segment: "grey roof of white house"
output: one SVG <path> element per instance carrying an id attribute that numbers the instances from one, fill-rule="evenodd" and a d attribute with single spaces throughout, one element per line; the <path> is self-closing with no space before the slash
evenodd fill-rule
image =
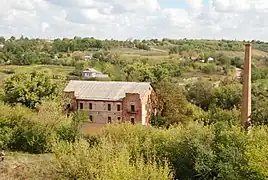
<path id="1" fill-rule="evenodd" d="M 83 71 L 83 73 L 88 72 L 93 73 L 97 73 L 102 74 L 102 72 L 98 71 L 93 68 L 87 68 L 87 69 Z"/>
<path id="2" fill-rule="evenodd" d="M 147 91 L 151 88 L 150 83 L 146 82 L 130 82 L 108 81 L 87 81 L 71 80 L 68 84 L 64 90 L 64 92 L 73 92 L 74 90 L 74 93 L 77 99 L 90 100 L 101 100 L 114 101 L 118 101 L 122 100 L 125 96 L 126 93 L 139 93 L 142 99 L 143 97 Z"/>

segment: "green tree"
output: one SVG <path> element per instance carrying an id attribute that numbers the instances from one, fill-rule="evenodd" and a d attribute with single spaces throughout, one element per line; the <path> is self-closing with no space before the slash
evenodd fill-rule
<path id="1" fill-rule="evenodd" d="M 167 125 L 171 124 L 184 123 L 190 118 L 187 118 L 189 104 L 182 91 L 179 86 L 173 83 L 165 81 L 162 81 L 156 85 L 156 92 L 158 101 L 157 102 L 158 116 L 164 119 L 165 120 Z"/>
<path id="2" fill-rule="evenodd" d="M 200 80 L 192 84 L 187 85 L 186 87 L 187 91 L 186 96 L 189 102 L 190 102 L 202 108 L 203 109 L 207 110 L 211 102 L 213 93 L 214 93 L 214 88 L 211 82 L 210 82 L 206 80 Z"/>
<path id="3" fill-rule="evenodd" d="M 213 98 L 212 103 L 213 103 L 218 107 L 229 110 L 234 108 L 235 107 L 239 107 L 241 103 L 242 95 L 242 88 L 241 84 L 237 84 L 239 83 L 235 84 L 230 84 L 218 87 L 217 89 L 216 87 L 214 94 L 213 92 L 212 100 Z"/>
<path id="4" fill-rule="evenodd" d="M 75 68 L 73 72 L 72 73 L 73 75 L 78 76 L 82 76 L 82 71 L 84 71 L 87 67 L 88 69 L 88 63 L 85 61 L 77 61 L 75 64 Z"/>
<path id="5" fill-rule="evenodd" d="M 57 84 L 52 80 L 52 75 L 48 73 L 42 72 L 32 71 L 34 72 L 26 73 L 19 73 L 15 74 L 8 78 L 4 81 L 4 100 L 6 103 L 13 104 L 20 103 L 28 107 L 33 108 L 38 104 L 45 98 L 53 97 L 57 96 L 58 92 Z"/>

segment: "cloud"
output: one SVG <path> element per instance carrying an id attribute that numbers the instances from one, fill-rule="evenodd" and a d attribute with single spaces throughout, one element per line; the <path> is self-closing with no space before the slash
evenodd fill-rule
<path id="1" fill-rule="evenodd" d="M 198 10 L 202 8 L 204 4 L 204 0 L 186 0 L 186 3 L 193 9 L 198 9 Z"/>
<path id="2" fill-rule="evenodd" d="M 163 8 L 161 5 L 165 0 L 133 0 L 129 1 L 123 0 L 2 0 L 0 8 L 0 36 L 19 36 L 23 34 L 24 36 L 49 38 L 83 36 L 92 36 L 103 39 L 105 38 L 126 39 L 130 37 L 137 38 L 161 38 L 165 37 L 176 38 L 215 38 L 220 39 L 224 38 L 231 39 L 255 39 L 268 40 L 268 35 L 264 32 L 268 32 L 268 21 L 266 21 L 268 13 L 268 0 L 186 0 L 174 1 L 173 5 L 181 8 Z M 181 1 L 185 2 L 187 6 L 181 7 Z"/>

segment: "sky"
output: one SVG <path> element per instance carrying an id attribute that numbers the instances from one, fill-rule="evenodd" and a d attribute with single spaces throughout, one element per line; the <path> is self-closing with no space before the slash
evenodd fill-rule
<path id="1" fill-rule="evenodd" d="M 268 0 L 1 0 L 0 11 L 0 36 L 8 37 L 12 35 L 18 37 L 22 36 L 44 38 L 53 38 L 72 37 L 76 36 L 83 37 L 93 37 L 101 39 L 118 39 L 123 40 L 131 38 L 142 39 L 162 38 L 213 39 L 252 40 L 252 39 L 259 40 L 268 41 Z"/>

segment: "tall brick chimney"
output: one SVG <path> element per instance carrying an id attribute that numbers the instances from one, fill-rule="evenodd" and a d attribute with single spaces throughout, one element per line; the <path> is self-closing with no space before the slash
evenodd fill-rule
<path id="1" fill-rule="evenodd" d="M 247 133 L 249 133 L 250 128 L 251 124 L 251 44 L 246 44 L 245 47 L 245 57 L 244 61 L 243 80 L 243 85 L 242 100 L 241 119 L 241 123 Z"/>

